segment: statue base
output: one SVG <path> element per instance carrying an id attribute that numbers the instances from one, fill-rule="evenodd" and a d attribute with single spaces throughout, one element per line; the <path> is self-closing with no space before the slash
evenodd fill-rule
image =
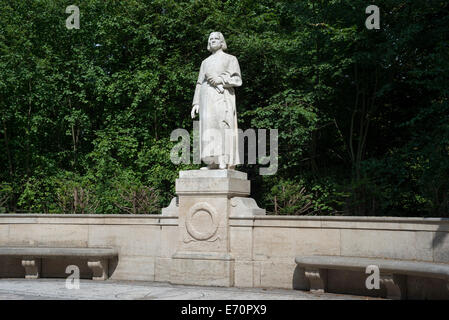
<path id="1" fill-rule="evenodd" d="M 211 252 L 207 253 L 187 252 L 177 252 L 172 257 L 172 263 L 170 273 L 170 282 L 174 284 L 194 285 L 213 286 L 230 287 L 234 286 L 234 260 L 230 254 L 222 253 L 215 253 Z"/>
<path id="2" fill-rule="evenodd" d="M 170 282 L 176 284 L 192 284 L 199 285 L 234 286 L 234 260 L 230 253 L 229 226 L 229 218 L 233 216 L 252 216 L 256 214 L 265 214 L 265 210 L 258 208 L 254 200 L 248 197 L 250 193 L 250 182 L 247 178 L 247 174 L 236 170 L 218 169 L 216 170 L 200 170 L 180 171 L 179 177 L 176 181 L 176 192 L 179 200 L 177 206 L 174 200 L 162 214 L 178 214 L 178 244 L 176 253 L 172 257 L 172 263 L 170 271 Z"/>

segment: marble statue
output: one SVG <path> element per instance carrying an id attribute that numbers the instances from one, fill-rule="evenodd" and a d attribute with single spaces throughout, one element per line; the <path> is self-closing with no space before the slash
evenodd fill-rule
<path id="1" fill-rule="evenodd" d="M 209 35 L 207 48 L 212 54 L 202 62 L 199 73 L 192 105 L 191 117 L 195 119 L 195 114 L 199 112 L 200 155 L 202 160 L 208 166 L 200 169 L 234 169 L 236 164 L 239 164 L 237 114 L 236 110 L 235 87 L 241 86 L 242 82 L 240 69 L 238 61 L 236 57 L 224 52 L 227 48 L 225 40 L 221 32 L 213 32 Z"/>

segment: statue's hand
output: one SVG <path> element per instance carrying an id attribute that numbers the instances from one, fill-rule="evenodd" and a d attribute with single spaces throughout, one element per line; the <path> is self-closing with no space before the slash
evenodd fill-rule
<path id="1" fill-rule="evenodd" d="M 210 85 L 215 86 L 216 86 L 223 83 L 222 79 L 220 77 L 216 76 L 211 76 L 211 77 L 207 79 L 207 81 Z"/>
<path id="2" fill-rule="evenodd" d="M 195 105 L 192 107 L 191 114 L 192 119 L 196 118 L 195 117 L 195 114 L 197 114 L 199 109 L 199 105 Z"/>

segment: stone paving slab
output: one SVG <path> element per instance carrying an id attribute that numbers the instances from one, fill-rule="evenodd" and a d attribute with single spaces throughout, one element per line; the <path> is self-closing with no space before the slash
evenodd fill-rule
<path id="1" fill-rule="evenodd" d="M 240 288 L 228 288 L 195 286 L 173 285 L 159 282 L 123 281 L 108 280 L 100 282 L 89 280 L 80 280 L 80 289 L 67 289 L 65 285 L 65 279 L 39 279 L 35 280 L 25 279 L 0 279 L 0 300 L 100 300 L 357 300 L 376 299 L 367 297 L 327 293 L 321 294 L 295 290 Z"/>

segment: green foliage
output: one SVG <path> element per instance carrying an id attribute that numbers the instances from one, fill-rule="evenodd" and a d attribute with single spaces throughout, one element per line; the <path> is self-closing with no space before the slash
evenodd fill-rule
<path id="1" fill-rule="evenodd" d="M 318 116 L 313 104 L 313 98 L 309 95 L 303 94 L 289 89 L 274 96 L 266 107 L 261 107 L 247 112 L 242 116 L 251 118 L 251 124 L 253 128 L 265 128 L 278 129 L 279 135 L 279 161 L 281 164 L 280 169 L 284 174 L 299 167 L 302 160 L 307 156 L 313 132 L 317 128 Z"/>
<path id="2" fill-rule="evenodd" d="M 243 166 L 254 182 L 253 195 L 261 206 L 282 214 L 334 214 L 428 216 L 447 216 L 449 211 L 449 46 L 449 3 L 437 0 L 386 0 L 378 4 L 381 10 L 381 30 L 365 29 L 367 1 L 304 1 L 244 0 L 216 1 L 135 0 L 121 1 L 83 0 L 78 5 L 81 12 L 80 29 L 67 30 L 65 26 L 67 1 L 59 0 L 0 1 L 0 208 L 1 212 L 96 213 L 156 213 L 174 197 L 174 183 L 179 170 L 198 168 L 194 165 L 175 165 L 170 162 L 170 132 L 177 128 L 192 129 L 190 110 L 195 82 L 201 61 L 207 56 L 206 41 L 209 32 L 219 30 L 225 35 L 230 53 L 238 57 L 242 71 L 243 86 L 237 89 L 239 128 L 276 128 L 279 132 L 279 169 L 276 176 L 258 177 L 259 165 Z"/>
<path id="3" fill-rule="evenodd" d="M 322 184 L 308 182 L 301 180 L 282 179 L 273 183 L 269 191 L 264 193 L 264 197 L 262 200 L 263 205 L 270 214 L 279 215 L 329 215 L 341 213 L 346 208 L 348 199 L 352 193 L 342 190 L 342 186 L 329 179 L 320 182 Z"/>
<path id="4" fill-rule="evenodd" d="M 75 176 L 68 171 L 65 175 L 54 179 L 57 186 L 54 190 L 54 194 L 56 195 L 55 207 L 51 208 L 50 213 L 63 213 L 86 214 L 91 214 L 95 213 L 98 207 L 98 200 L 94 193 L 95 191 L 86 179 L 82 177 Z"/>
<path id="5" fill-rule="evenodd" d="M 8 205 L 8 203 L 11 197 L 13 189 L 10 184 L 6 183 L 1 183 L 0 186 L 0 213 L 5 213 Z"/>
<path id="6" fill-rule="evenodd" d="M 270 196 L 273 197 L 274 214 L 288 215 L 295 214 L 306 214 L 310 209 L 312 205 L 312 196 L 306 193 L 306 189 L 302 185 L 302 183 L 298 184 L 293 181 L 286 180 L 288 181 L 282 181 L 274 186 L 271 190 Z"/>

